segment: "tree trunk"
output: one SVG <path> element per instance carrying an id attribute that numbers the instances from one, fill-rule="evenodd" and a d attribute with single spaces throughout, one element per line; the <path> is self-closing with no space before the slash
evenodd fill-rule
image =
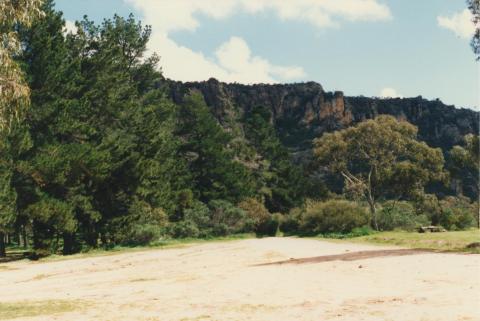
<path id="1" fill-rule="evenodd" d="M 0 232 L 0 257 L 5 257 L 6 255 L 5 237 L 5 234 L 2 232 Z"/>
<path id="2" fill-rule="evenodd" d="M 377 219 L 376 210 L 375 202 L 371 199 L 369 198 L 367 199 L 370 209 L 370 210 L 373 220 L 375 230 L 379 230 Z"/>
<path id="3" fill-rule="evenodd" d="M 24 249 L 27 249 L 28 247 L 28 242 L 27 233 L 25 225 L 22 226 L 22 231 L 23 245 Z"/>
<path id="4" fill-rule="evenodd" d="M 372 190 L 373 190 L 371 177 L 373 172 L 373 166 L 370 170 L 368 177 L 367 194 L 367 201 L 370 207 L 370 210 L 373 218 L 374 226 L 377 231 L 379 230 L 377 220 L 375 198 L 374 198 Z"/>
<path id="5" fill-rule="evenodd" d="M 65 233 L 67 232 L 63 233 L 63 254 L 65 255 L 69 255 L 75 253 L 75 234 L 73 233 Z"/>
<path id="6" fill-rule="evenodd" d="M 33 241 L 33 258 L 37 259 L 51 254 L 52 242 L 54 235 L 53 231 L 51 230 L 49 226 L 41 222 L 34 220 L 32 225 Z"/>

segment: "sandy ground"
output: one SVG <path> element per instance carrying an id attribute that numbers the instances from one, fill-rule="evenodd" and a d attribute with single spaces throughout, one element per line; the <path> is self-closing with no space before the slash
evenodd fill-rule
<path id="1" fill-rule="evenodd" d="M 423 321 L 480 320 L 480 255 L 426 253 L 397 250 L 386 256 L 378 254 L 378 250 L 394 248 L 290 238 L 268 238 L 199 244 L 182 248 L 123 253 L 114 255 L 47 262 L 29 262 L 25 261 L 3 264 L 0 268 L 0 302 L 16 302 L 26 300 L 82 300 L 86 303 L 82 309 L 62 314 L 14 319 L 19 320 L 197 320 L 406 320 Z M 371 257 L 362 251 L 377 251 Z M 264 264 L 285 261 L 281 264 Z"/>

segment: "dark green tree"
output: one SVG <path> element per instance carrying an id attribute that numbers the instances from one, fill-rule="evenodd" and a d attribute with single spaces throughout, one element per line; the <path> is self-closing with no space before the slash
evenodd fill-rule
<path id="1" fill-rule="evenodd" d="M 254 192 L 254 185 L 252 177 L 246 167 L 234 158 L 234 154 L 229 148 L 232 137 L 220 126 L 206 105 L 201 94 L 192 94 L 186 97 L 180 108 L 178 116 L 180 124 L 177 133 L 182 138 L 182 145 L 180 149 L 183 158 L 188 160 L 188 167 L 192 177 L 191 185 L 194 193 L 202 202 L 207 203 L 211 200 L 221 199 L 236 203 Z"/>
<path id="2" fill-rule="evenodd" d="M 257 189 L 262 192 L 267 206 L 271 212 L 286 212 L 293 207 L 301 204 L 305 195 L 308 182 L 303 171 L 300 167 L 293 164 L 291 157 L 287 149 L 283 146 L 278 137 L 272 122 L 272 116 L 269 110 L 261 106 L 257 106 L 247 113 L 244 120 L 246 137 L 260 155 L 261 159 L 260 165 L 256 173 L 257 181 L 259 185 Z"/>
<path id="3" fill-rule="evenodd" d="M 480 185 L 479 178 L 480 174 L 479 170 L 480 166 L 480 136 L 471 134 L 464 136 L 464 146 L 454 146 L 449 153 L 450 159 L 448 169 L 450 170 L 452 177 L 460 181 L 463 186 L 462 194 L 467 187 L 473 188 L 473 193 L 469 193 L 474 202 L 478 202 L 478 197 L 480 189 Z M 480 229 L 480 213 L 477 213 L 477 225 Z"/>
<path id="4" fill-rule="evenodd" d="M 32 224 L 35 251 L 45 253 L 55 248 L 57 238 L 62 238 L 63 253 L 72 253 L 83 245 L 95 247 L 101 238 L 103 243 L 115 242 L 115 229 L 126 222 L 135 227 L 135 220 L 143 220 L 136 215 L 146 211 L 131 211 L 133 202 L 146 202 L 148 207 L 175 211 L 176 198 L 185 184 L 186 168 L 178 158 L 179 141 L 173 136 L 176 108 L 156 85 L 163 77 L 156 71 L 157 57 L 143 57 L 151 28 L 144 28 L 131 17 L 125 19 L 117 16 L 98 27 L 86 18 L 77 24 L 78 32 L 64 37 L 64 23 L 61 14 L 54 11 L 52 0 L 45 4 L 46 17 L 22 33 L 25 46 L 23 60 L 32 90 L 32 107 L 28 121 L 33 139 L 33 146 L 22 164 L 17 189 L 22 190 L 20 205 L 25 221 Z"/>

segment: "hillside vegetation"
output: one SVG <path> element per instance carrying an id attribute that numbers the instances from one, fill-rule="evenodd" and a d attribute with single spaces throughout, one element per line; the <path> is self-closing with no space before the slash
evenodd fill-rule
<path id="1" fill-rule="evenodd" d="M 343 97 L 342 92 L 327 93 L 316 83 L 285 85 L 227 85 L 214 81 L 182 84 L 165 79 L 160 72 L 158 55 L 146 56 L 146 47 L 152 30 L 132 18 L 113 17 L 98 25 L 86 18 L 77 24 L 77 33 L 65 33 L 65 23 L 61 13 L 54 10 L 52 1 L 44 1 L 43 13 L 30 22 L 8 25 L 22 45 L 11 56 L 21 69 L 29 89 L 29 100 L 23 113 L 18 113 L 0 133 L 0 257 L 8 246 L 24 247 L 34 259 L 54 253 L 71 254 L 94 248 L 143 245 L 169 238 L 207 238 L 254 232 L 260 236 L 280 233 L 299 235 L 366 233 L 372 230 L 415 229 L 421 225 L 440 225 L 449 230 L 467 229 L 478 224 L 478 136 L 478 113 L 446 106 L 438 101 L 430 102 L 420 98 L 387 100 Z"/>

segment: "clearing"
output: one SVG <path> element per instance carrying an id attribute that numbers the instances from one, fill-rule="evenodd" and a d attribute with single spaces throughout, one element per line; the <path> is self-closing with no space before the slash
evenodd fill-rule
<path id="1" fill-rule="evenodd" d="M 102 256 L 86 256 L 67 260 L 19 261 L 0 265 L 0 320 L 163 320 L 167 321 L 208 320 L 420 320 L 428 321 L 480 320 L 480 255 L 464 253 L 438 253 L 387 246 L 284 237 L 201 243 L 175 248 L 123 252 Z"/>

